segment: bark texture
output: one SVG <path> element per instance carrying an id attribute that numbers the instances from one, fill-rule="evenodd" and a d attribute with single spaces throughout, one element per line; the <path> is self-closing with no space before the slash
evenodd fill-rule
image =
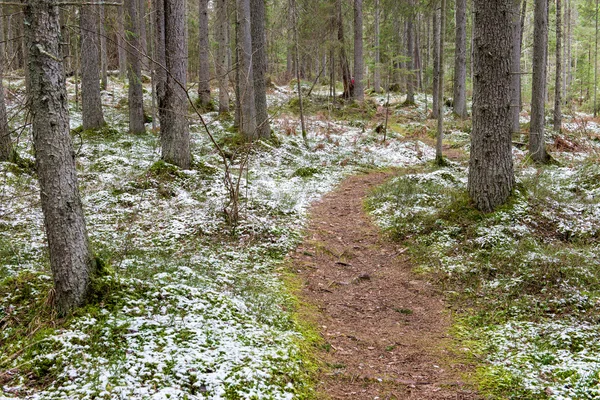
<path id="1" fill-rule="evenodd" d="M 137 4 L 137 0 L 125 0 L 126 11 L 125 22 L 127 45 L 127 74 L 129 86 L 128 98 L 129 102 L 129 129 L 131 133 L 137 134 L 145 131 L 143 103 L 143 94 L 141 76 L 141 67 L 140 54 L 141 50 L 139 42 L 139 20 Z"/>
<path id="2" fill-rule="evenodd" d="M 0 47 L 0 161 L 12 161 L 14 154 L 13 144 L 12 141 L 8 124 L 4 95 L 3 80 L 4 63 L 5 63 L 3 43 Z M 3 17 L 0 12 L 0 32 L 3 32 Z"/>
<path id="3" fill-rule="evenodd" d="M 562 123 L 561 102 L 562 102 L 561 95 L 561 85 L 562 75 L 561 68 L 562 64 L 561 57 L 562 46 L 561 41 L 562 32 L 561 9 L 561 0 L 556 0 L 556 64 L 554 109 L 553 116 L 553 124 L 554 130 L 560 132 Z"/>
<path id="4" fill-rule="evenodd" d="M 381 84 L 380 61 L 380 15 L 379 0 L 375 0 L 374 30 L 375 42 L 374 57 L 375 59 L 373 88 L 376 93 L 381 93 Z"/>
<path id="5" fill-rule="evenodd" d="M 364 101 L 364 85 L 363 81 L 364 77 L 363 38 L 363 0 L 354 0 L 354 83 L 354 98 L 359 101 Z"/>
<path id="6" fill-rule="evenodd" d="M 227 0 L 216 0 L 216 14 L 215 33 L 217 44 L 217 52 L 215 61 L 217 78 L 219 87 L 219 112 L 220 114 L 229 112 L 229 84 L 228 61 L 229 39 L 228 30 L 228 25 Z"/>
<path id="7" fill-rule="evenodd" d="M 532 92 L 531 113 L 529 143 L 529 150 L 531 158 L 537 162 L 546 162 L 548 158 L 545 147 L 544 138 L 544 116 L 546 93 L 547 60 L 548 24 L 548 0 L 535 0 L 534 22 L 533 63 Z"/>
<path id="8" fill-rule="evenodd" d="M 209 109 L 211 104 L 210 89 L 210 74 L 209 51 L 209 37 L 208 14 L 208 0 L 199 0 L 199 17 L 198 21 L 199 31 L 199 55 L 198 86 L 199 104 L 204 109 Z"/>
<path id="9" fill-rule="evenodd" d="M 413 38 L 414 32 L 414 15 L 411 9 L 410 15 L 407 18 L 406 30 L 407 52 L 407 58 L 406 67 L 408 71 L 407 80 L 407 93 L 406 104 L 414 104 L 415 102 L 414 96 L 415 84 L 414 59 L 414 42 Z M 412 9 L 413 4 L 411 0 L 410 5 Z"/>
<path id="10" fill-rule="evenodd" d="M 443 164 L 443 156 L 442 149 L 443 151 L 444 124 L 443 113 L 444 102 L 443 98 L 444 78 L 444 39 L 446 15 L 446 0 L 441 0 L 440 25 L 440 29 L 438 71 L 438 104 L 437 126 L 436 155 L 436 163 Z"/>
<path id="11" fill-rule="evenodd" d="M 437 1 L 433 14 L 433 23 L 433 66 L 432 99 L 432 118 L 438 118 L 439 106 L 438 104 L 439 100 L 439 95 L 438 95 L 440 87 L 439 82 L 439 71 L 440 65 L 439 60 L 440 38 L 439 11 L 437 8 Z"/>
<path id="12" fill-rule="evenodd" d="M 353 88 L 351 82 L 351 75 L 345 48 L 345 43 L 344 30 L 342 8 L 342 0 L 337 0 L 336 6 L 337 6 L 336 14 L 337 16 L 336 21 L 337 27 L 338 41 L 338 45 L 340 49 L 340 66 L 342 70 L 342 77 L 343 85 L 344 89 L 342 97 L 346 99 L 353 96 Z"/>
<path id="13" fill-rule="evenodd" d="M 187 52 L 185 16 L 185 0 L 164 0 L 164 6 L 165 48 L 167 76 L 164 97 L 164 112 L 160 127 L 161 131 L 162 159 L 167 162 L 178 166 L 184 169 L 189 169 L 191 161 L 189 129 L 187 115 L 188 103 L 186 90 L 187 84 Z"/>
<path id="14" fill-rule="evenodd" d="M 100 46 L 100 65 L 101 87 L 102 90 L 106 90 L 108 86 L 108 58 L 107 39 L 107 35 L 105 25 L 105 7 L 106 6 L 102 5 L 97 6 L 98 16 L 98 35 Z"/>
<path id="15" fill-rule="evenodd" d="M 30 105 L 32 120 L 33 139 L 36 156 L 36 168 L 40 186 L 40 194 L 56 296 L 56 305 L 60 314 L 65 314 L 84 302 L 89 286 L 92 262 L 82 206 L 79 194 L 75 165 L 74 152 L 70 135 L 65 75 L 60 50 L 59 9 L 55 0 L 29 0 L 25 8 L 27 48 L 29 49 Z"/>
<path id="16" fill-rule="evenodd" d="M 102 107 L 100 85 L 100 44 L 98 36 L 97 11 L 97 6 L 82 6 L 80 10 L 81 55 L 82 99 L 82 111 L 83 129 L 97 129 L 105 125 Z"/>
<path id="17" fill-rule="evenodd" d="M 127 73 L 127 47 L 125 41 L 126 37 L 125 30 L 125 16 L 124 7 L 117 7 L 117 40 L 118 62 L 119 70 L 121 77 L 125 77 Z"/>
<path id="18" fill-rule="evenodd" d="M 519 119 L 521 99 L 521 77 L 520 72 L 521 50 L 521 17 L 520 13 L 521 9 L 521 0 L 513 0 L 513 17 L 512 21 L 513 27 L 513 46 L 511 55 L 512 61 L 512 71 L 513 73 L 511 81 L 511 130 L 514 134 L 520 132 L 520 124 Z"/>
<path id="19" fill-rule="evenodd" d="M 467 4 L 466 0 L 456 0 L 456 26 L 455 49 L 455 62 L 454 75 L 453 98 L 454 106 L 453 108 L 454 114 L 462 118 L 466 118 L 467 114 L 466 101 L 466 64 L 467 42 L 467 34 L 466 30 L 467 20 Z"/>
<path id="20" fill-rule="evenodd" d="M 469 166 L 468 191 L 478 210 L 490 212 L 507 200 L 514 186 L 514 178 L 512 154 L 510 109 L 511 101 L 511 50 L 513 42 L 513 0 L 474 0 L 475 14 L 473 128 L 471 139 L 471 150 Z"/>
<path id="21" fill-rule="evenodd" d="M 250 8 L 250 0 L 237 0 L 237 6 L 238 52 L 239 56 L 238 65 L 238 70 L 239 76 L 238 80 L 240 105 L 240 124 L 241 132 L 247 141 L 253 140 L 256 136 L 257 123 L 254 86 L 254 80 L 252 56 L 253 56 L 251 33 Z"/>
<path id="22" fill-rule="evenodd" d="M 266 32 L 265 28 L 266 20 L 265 0 L 250 0 L 251 12 L 251 30 L 253 55 L 252 59 L 257 125 L 257 135 L 262 138 L 266 138 L 270 137 L 270 129 L 269 118 L 267 110 L 266 85 L 266 77 L 268 60 L 267 59 Z"/>

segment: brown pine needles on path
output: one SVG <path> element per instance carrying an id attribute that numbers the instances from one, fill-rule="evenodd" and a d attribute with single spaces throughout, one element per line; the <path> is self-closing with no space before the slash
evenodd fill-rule
<path id="1" fill-rule="evenodd" d="M 460 364 L 449 365 L 448 360 L 452 357 L 448 352 L 450 318 L 441 295 L 425 280 L 411 272 L 412 267 L 402 246 L 385 239 L 364 212 L 363 201 L 369 190 L 384 182 L 392 174 L 380 172 L 350 177 L 335 191 L 327 195 L 313 207 L 306 238 L 291 257 L 295 271 L 304 282 L 300 297 L 316 309 L 315 322 L 325 342 L 319 356 L 325 367 L 320 373 L 318 387 L 319 399 L 477 399 L 476 395 L 460 380 L 461 373 L 469 368 Z"/>

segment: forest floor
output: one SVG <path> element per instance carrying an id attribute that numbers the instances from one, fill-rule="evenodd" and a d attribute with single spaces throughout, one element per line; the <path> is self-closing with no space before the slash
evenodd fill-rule
<path id="1" fill-rule="evenodd" d="M 442 294 L 427 281 L 412 272 L 413 267 L 405 253 L 407 249 L 383 236 L 365 212 L 364 201 L 370 191 L 391 177 L 391 172 L 376 172 L 352 176 L 345 180 L 339 188 L 327 195 L 313 206 L 305 239 L 292 256 L 293 267 L 305 283 L 301 293 L 305 301 L 316 308 L 313 317 L 325 342 L 319 355 L 325 366 L 320 373 L 318 389 L 321 394 L 332 399 L 475 399 L 476 395 L 460 379 L 471 367 L 455 361 L 449 331 L 451 319 Z"/>

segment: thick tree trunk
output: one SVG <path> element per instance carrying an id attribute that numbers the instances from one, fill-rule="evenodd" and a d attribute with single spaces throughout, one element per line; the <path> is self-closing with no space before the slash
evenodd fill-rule
<path id="1" fill-rule="evenodd" d="M 83 129 L 97 129 L 105 125 L 102 108 L 100 85 L 100 49 L 98 37 L 98 29 L 96 11 L 95 6 L 82 6 L 80 10 L 81 52 L 82 100 L 82 111 Z"/>
<path id="2" fill-rule="evenodd" d="M 411 9 L 410 14 L 407 18 L 407 29 L 406 33 L 407 49 L 407 60 L 406 64 L 407 72 L 407 93 L 406 104 L 415 104 L 414 96 L 415 84 L 414 61 L 414 42 L 413 38 L 414 30 L 414 15 Z M 412 0 L 409 5 L 412 10 L 413 4 Z"/>
<path id="3" fill-rule="evenodd" d="M 107 41 L 105 23 L 105 6 L 100 4 L 97 8 L 98 12 L 98 20 L 100 51 L 100 66 L 101 88 L 102 90 L 106 90 L 108 86 L 108 56 Z"/>
<path id="4" fill-rule="evenodd" d="M 142 85 L 139 37 L 139 22 L 137 0 L 125 0 L 126 11 L 125 22 L 125 28 L 127 32 L 127 74 L 129 86 L 128 98 L 129 102 L 129 131 L 134 134 L 143 133 L 145 130 L 145 121 L 143 107 L 143 94 Z"/>
<path id="5" fill-rule="evenodd" d="M 362 0 L 354 0 L 354 98 L 360 102 L 364 101 L 364 92 L 363 73 L 364 69 L 363 48 L 363 17 Z"/>
<path id="6" fill-rule="evenodd" d="M 257 133 L 256 109 L 254 87 L 254 78 L 252 57 L 253 55 L 251 35 L 250 4 L 250 0 L 237 0 L 238 45 L 238 52 L 239 56 L 238 67 L 239 78 L 238 82 L 239 88 L 240 112 L 240 124 L 241 132 L 247 141 L 251 141 L 256 137 Z"/>
<path id="7" fill-rule="evenodd" d="M 531 116 L 529 142 L 529 149 L 532 159 L 537 162 L 546 162 L 548 158 L 545 147 L 544 134 L 544 115 L 546 92 L 547 57 L 548 25 L 548 0 L 535 0 L 534 21 L 533 67 L 532 88 Z"/>
<path id="8" fill-rule="evenodd" d="M 375 0 L 375 16 L 374 29 L 375 43 L 374 56 L 375 60 L 374 73 L 374 90 L 377 94 L 381 92 L 381 84 L 380 61 L 380 15 L 379 0 Z"/>
<path id="9" fill-rule="evenodd" d="M 556 64 L 555 87 L 555 97 L 553 119 L 553 124 L 554 130 L 560 132 L 562 123 L 561 105 L 562 101 L 561 96 L 561 83 L 562 79 L 561 68 L 562 64 L 561 57 L 562 22 L 561 21 L 561 0 L 556 0 Z"/>
<path id="10" fill-rule="evenodd" d="M 513 0 L 513 17 L 512 21 L 513 25 L 513 46 L 511 54 L 512 65 L 511 92 L 511 130 L 514 134 L 520 132 L 520 115 L 521 93 L 521 76 L 520 72 L 521 50 L 521 20 L 520 16 L 521 6 L 521 0 Z"/>
<path id="11" fill-rule="evenodd" d="M 215 34 L 217 43 L 216 66 L 215 70 L 217 74 L 219 89 L 219 113 L 221 114 L 229 112 L 229 75 L 228 70 L 227 55 L 229 47 L 228 38 L 228 25 L 227 0 L 216 0 L 216 15 Z"/>
<path id="12" fill-rule="evenodd" d="M 466 101 L 466 56 L 467 34 L 466 30 L 467 20 L 467 4 L 466 0 L 456 0 L 456 30 L 454 84 L 453 89 L 454 114 L 462 118 L 466 118 L 467 114 Z"/>
<path id="13" fill-rule="evenodd" d="M 25 8 L 27 47 L 29 49 L 30 105 L 34 147 L 36 156 L 36 169 L 40 186 L 40 194 L 56 296 L 56 304 L 59 314 L 64 315 L 83 303 L 88 292 L 92 262 L 82 206 L 79 194 L 75 165 L 74 152 L 70 135 L 65 75 L 60 50 L 59 9 L 55 0 L 28 0 Z"/>
<path id="14" fill-rule="evenodd" d="M 188 103 L 186 90 L 187 84 L 187 48 L 185 14 L 185 0 L 164 0 L 164 9 L 165 47 L 167 76 L 164 97 L 164 112 L 160 127 L 161 131 L 162 159 L 167 162 L 178 166 L 183 169 L 189 169 L 191 160 L 189 127 L 187 117 Z"/>
<path id="15" fill-rule="evenodd" d="M 438 118 L 439 106 L 438 104 L 439 100 L 439 93 L 440 89 L 439 80 L 439 74 L 440 64 L 439 60 L 440 38 L 439 14 L 438 5 L 437 0 L 435 3 L 433 15 L 433 74 L 432 91 L 433 95 L 432 110 L 432 118 Z"/>
<path id="16" fill-rule="evenodd" d="M 510 106 L 511 102 L 511 48 L 514 42 L 513 32 L 514 22 L 513 18 L 514 0 L 474 0 L 475 20 L 473 127 L 471 138 L 471 150 L 469 166 L 468 189 L 471 197 L 478 209 L 485 212 L 491 212 L 498 206 L 506 202 L 515 184 L 512 155 Z"/>
<path id="17" fill-rule="evenodd" d="M 208 8 L 208 0 L 199 0 L 199 17 L 198 21 L 199 29 L 199 59 L 198 82 L 198 93 L 200 106 L 204 109 L 211 109 L 210 82 L 209 43 Z"/>
<path id="18" fill-rule="evenodd" d="M 5 60 L 4 53 L 4 43 L 0 47 L 0 161 L 12 161 L 14 157 L 14 150 L 9 128 L 8 123 L 4 95 L 3 80 L 4 64 Z M 4 21 L 2 13 L 0 13 L 0 32 L 3 33 L 3 23 Z"/>
<path id="19" fill-rule="evenodd" d="M 125 30 L 125 24 L 124 7 L 117 7 L 117 41 L 118 63 L 120 73 L 121 77 L 125 77 L 127 73 L 127 45 L 125 41 L 126 37 Z"/>
<path id="20" fill-rule="evenodd" d="M 253 70 L 255 100 L 257 124 L 257 133 L 259 138 L 270 138 L 271 132 L 267 108 L 266 87 L 266 79 L 267 67 L 266 28 L 265 30 L 266 19 L 265 0 L 250 0 L 251 11 L 251 35 L 253 54 L 252 60 Z"/>

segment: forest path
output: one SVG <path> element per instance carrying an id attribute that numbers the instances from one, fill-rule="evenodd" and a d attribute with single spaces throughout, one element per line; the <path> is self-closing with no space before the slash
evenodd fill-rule
<path id="1" fill-rule="evenodd" d="M 448 366 L 444 361 L 452 357 L 444 348 L 449 340 L 447 333 L 451 321 L 441 296 L 432 286 L 411 272 L 412 267 L 401 246 L 384 238 L 364 211 L 363 202 L 369 191 L 391 177 L 391 173 L 377 172 L 349 177 L 334 191 L 313 206 L 306 238 L 291 257 L 294 269 L 304 283 L 301 293 L 302 299 L 317 310 L 310 311 L 326 344 L 318 357 L 330 367 L 320 373 L 318 390 L 321 398 L 342 399 L 476 399 L 459 380 L 461 365 Z"/>

